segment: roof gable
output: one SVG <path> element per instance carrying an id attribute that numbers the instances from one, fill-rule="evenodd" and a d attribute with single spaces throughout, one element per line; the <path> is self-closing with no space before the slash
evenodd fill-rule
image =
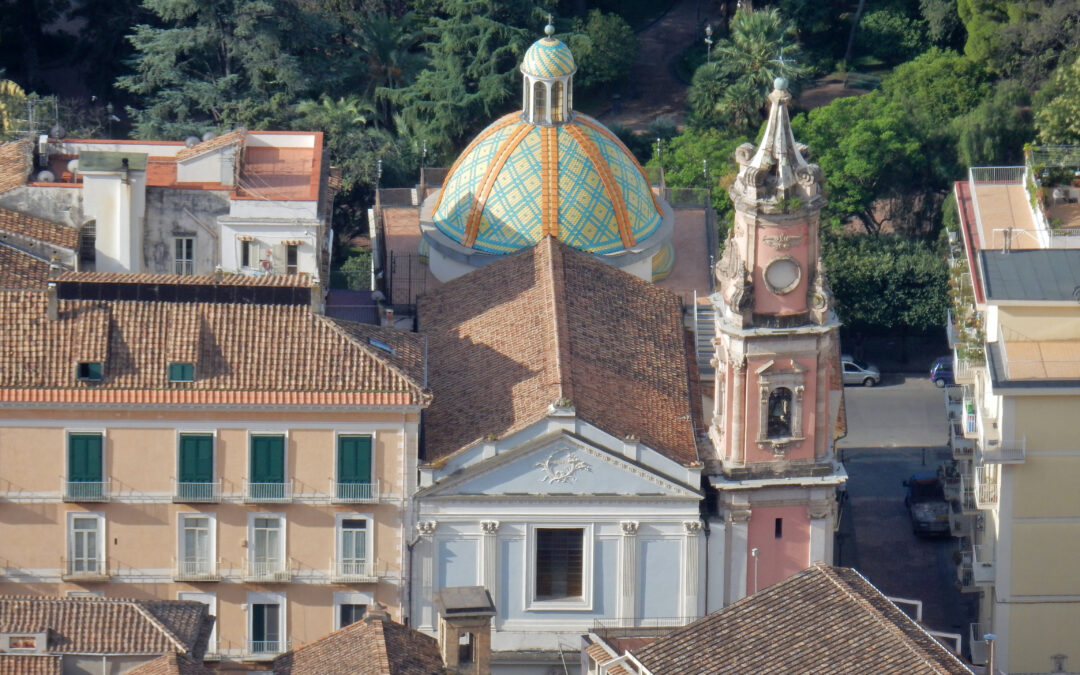
<path id="1" fill-rule="evenodd" d="M 441 675 L 444 671 L 436 639 L 385 618 L 377 618 L 370 616 L 275 659 L 272 672 L 281 675 Z"/>
<path id="2" fill-rule="evenodd" d="M 66 249 L 73 250 L 78 247 L 79 233 L 77 229 L 48 221 L 15 211 L 0 208 L 0 239 L 5 233 L 32 239 Z"/>
<path id="3" fill-rule="evenodd" d="M 688 355 L 682 324 L 682 306 L 677 296 L 546 237 L 538 246 L 501 260 L 440 286 L 419 299 L 420 326 L 430 343 L 429 365 L 434 401 L 426 416 L 425 460 L 433 464 L 485 437 L 501 438 L 546 417 L 549 405 L 563 400 L 573 406 L 579 418 L 619 438 L 631 436 L 686 466 L 698 462 L 693 429 Z"/>

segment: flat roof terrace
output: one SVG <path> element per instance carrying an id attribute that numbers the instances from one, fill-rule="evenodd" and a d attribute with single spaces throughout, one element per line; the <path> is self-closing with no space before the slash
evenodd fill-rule
<path id="1" fill-rule="evenodd" d="M 1032 216 L 1030 199 L 1024 184 L 1024 167 L 983 167 L 970 169 L 969 179 L 978 237 L 982 250 L 995 249 L 1040 249 L 1039 229 Z"/>

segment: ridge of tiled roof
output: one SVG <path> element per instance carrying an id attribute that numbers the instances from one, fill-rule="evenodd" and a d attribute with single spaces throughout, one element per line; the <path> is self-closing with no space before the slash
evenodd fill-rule
<path id="1" fill-rule="evenodd" d="M 219 148 L 243 142 L 247 132 L 244 128 L 239 128 L 183 149 L 176 153 L 175 157 L 178 161 L 194 157 L 213 150 Z"/>
<path id="2" fill-rule="evenodd" d="M 0 194 L 25 184 L 32 169 L 32 162 L 30 150 L 30 141 L 25 139 L 0 144 Z"/>
<path id="3" fill-rule="evenodd" d="M 176 652 L 170 652 L 136 667 L 128 672 L 127 675 L 208 675 L 212 672 L 204 667 L 201 662 L 185 654 Z"/>
<path id="4" fill-rule="evenodd" d="M 0 208 L 0 233 L 9 233 L 38 240 L 45 243 L 74 251 L 78 247 L 79 235 L 77 228 L 62 225 L 16 211 Z"/>
<path id="5" fill-rule="evenodd" d="M 111 284 L 135 284 L 197 286 L 206 285 L 233 286 L 261 286 L 311 288 L 312 283 L 311 274 L 305 273 L 290 275 L 262 275 L 222 274 L 220 279 L 212 275 L 190 275 L 131 273 L 87 272 L 65 271 L 57 277 L 57 281 L 68 282 Z"/>
<path id="6" fill-rule="evenodd" d="M 429 339 L 428 370 L 434 400 L 425 414 L 425 462 L 434 465 L 491 434 L 500 439 L 548 416 L 548 406 L 566 396 L 581 419 L 619 437 L 632 436 L 685 466 L 698 463 L 681 304 L 678 296 L 547 237 L 534 247 L 502 259 L 442 285 L 419 298 L 420 331 Z"/>
<path id="7" fill-rule="evenodd" d="M 971 675 L 971 670 L 882 594 L 855 570 L 831 567 L 820 563 L 632 651 L 635 658 L 653 673 L 690 672 L 729 673 L 760 672 L 815 672 L 824 668 L 849 672 L 902 672 L 912 675 Z"/>
<path id="8" fill-rule="evenodd" d="M 441 675 L 445 673 L 436 640 L 415 630 L 392 621 L 367 617 L 276 658 L 273 664 L 273 672 L 277 675 Z"/>
<path id="9" fill-rule="evenodd" d="M 203 634 L 203 623 L 214 621 L 203 603 L 179 601 L 146 601 L 116 598 L 76 598 L 40 596 L 0 596 L 0 633 L 25 632 L 50 632 L 46 651 L 50 653 L 105 654 L 153 654 L 179 650 L 187 652 L 199 649 L 198 636 Z M 152 611 L 153 605 L 169 605 L 167 614 Z M 197 626 L 196 637 L 192 640 L 192 625 Z"/>
<path id="10" fill-rule="evenodd" d="M 312 313 L 307 305 L 178 302 L 58 300 L 58 319 L 48 319 L 46 292 L 0 291 L 0 319 L 6 330 L 0 333 L 0 400 L 32 402 L 141 403 L 155 404 L 420 405 L 429 399 L 422 379 L 423 339 L 417 334 L 338 321 Z M 189 350 L 195 352 L 195 382 L 169 382 L 168 363 Z M 103 362 L 104 379 L 99 382 L 78 381 L 74 375 L 75 362 Z M 396 347 L 394 355 L 385 356 L 362 335 Z M 197 346 L 187 345 L 187 338 L 197 341 Z"/>
<path id="11" fill-rule="evenodd" d="M 50 263 L 34 255 L 8 245 L 0 240 L 0 289 L 7 290 L 28 290 L 35 289 L 40 290 L 46 287 L 49 274 Z"/>

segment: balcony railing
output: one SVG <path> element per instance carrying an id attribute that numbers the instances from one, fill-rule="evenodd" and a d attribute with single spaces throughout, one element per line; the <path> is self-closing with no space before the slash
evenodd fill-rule
<path id="1" fill-rule="evenodd" d="M 978 512 L 979 508 L 976 499 L 975 490 L 975 481 L 970 469 L 961 468 L 961 472 L 959 491 L 959 501 L 962 512 L 966 514 L 973 514 Z M 969 463 L 961 463 L 962 468 L 966 464 L 970 467 Z"/>
<path id="2" fill-rule="evenodd" d="M 174 581 L 187 581 L 216 582 L 222 580 L 219 570 L 221 566 L 219 561 L 207 559 L 179 560 L 174 560 L 174 566 L 173 577 Z"/>
<path id="3" fill-rule="evenodd" d="M 63 501 L 68 502 L 105 502 L 109 501 L 109 481 L 64 481 L 63 486 Z"/>
<path id="4" fill-rule="evenodd" d="M 976 585 L 991 585 L 995 582 L 994 551 L 992 545 L 985 544 L 973 546 L 972 563 L 973 580 Z"/>
<path id="5" fill-rule="evenodd" d="M 994 464 L 1021 463 L 1025 461 L 1026 455 L 1026 438 L 1022 438 L 1018 440 L 1000 440 L 996 442 L 984 444 L 981 454 L 983 462 Z"/>
<path id="6" fill-rule="evenodd" d="M 955 358 L 954 380 L 956 384 L 974 384 L 976 375 L 976 368 L 981 366 L 983 362 L 978 362 L 965 358 Z"/>
<path id="7" fill-rule="evenodd" d="M 282 653 L 287 649 L 285 640 L 274 640 L 248 641 L 247 648 L 247 656 L 258 658 L 269 658 Z"/>
<path id="8" fill-rule="evenodd" d="M 261 483 L 245 482 L 244 499 L 245 503 L 288 503 L 292 501 L 291 489 L 292 481 L 286 481 L 279 483 Z"/>
<path id="9" fill-rule="evenodd" d="M 966 437 L 964 433 L 963 423 L 959 421 L 952 421 L 950 424 L 950 445 L 952 452 L 953 458 L 957 460 L 969 460 L 974 457 L 975 441 Z"/>
<path id="10" fill-rule="evenodd" d="M 63 581 L 103 581 L 109 578 L 106 558 L 90 558 L 65 558 L 61 560 L 62 577 Z"/>
<path id="11" fill-rule="evenodd" d="M 999 499 L 999 493 L 998 472 L 996 466 L 981 466 L 975 468 L 975 499 L 977 507 L 981 509 L 990 509 L 997 507 Z"/>
<path id="12" fill-rule="evenodd" d="M 205 482 L 192 482 L 174 481 L 174 490 L 173 503 L 216 503 L 221 501 L 221 481 Z"/>
<path id="13" fill-rule="evenodd" d="M 380 489 L 379 480 L 369 483 L 347 483 L 332 481 L 331 488 L 332 502 L 341 504 L 354 503 L 378 503 L 380 495 Z"/>
<path id="14" fill-rule="evenodd" d="M 279 583 L 289 582 L 293 576 L 290 567 L 291 560 L 281 559 L 248 559 L 243 580 L 250 582 Z"/>
<path id="15" fill-rule="evenodd" d="M 378 581 L 375 562 L 370 560 L 335 560 L 331 559 L 330 574 L 332 583 L 373 583 Z"/>
<path id="16" fill-rule="evenodd" d="M 988 624 L 975 623 L 971 623 L 969 627 L 969 639 L 971 662 L 976 665 L 985 665 L 988 657 L 988 646 L 984 636 L 991 631 Z"/>

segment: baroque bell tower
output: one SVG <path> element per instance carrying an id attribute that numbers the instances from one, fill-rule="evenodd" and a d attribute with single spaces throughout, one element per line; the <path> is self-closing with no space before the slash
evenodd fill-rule
<path id="1" fill-rule="evenodd" d="M 764 136 L 758 147 L 745 143 L 735 151 L 740 170 L 730 192 L 735 208 L 734 227 L 714 271 L 720 288 L 711 298 L 716 318 L 715 360 L 716 376 L 709 432 L 716 454 L 708 464 L 710 489 L 714 491 L 710 516 L 710 558 L 723 565 L 710 582 L 710 611 L 783 579 L 818 561 L 832 563 L 837 490 L 847 480 L 842 466 L 835 459 L 834 445 L 845 429 L 837 320 L 822 261 L 818 233 L 820 212 L 825 203 L 820 166 L 808 162 L 809 149 L 793 140 L 788 111 L 791 96 L 784 78 L 777 78 L 769 98 L 771 105 Z"/>

